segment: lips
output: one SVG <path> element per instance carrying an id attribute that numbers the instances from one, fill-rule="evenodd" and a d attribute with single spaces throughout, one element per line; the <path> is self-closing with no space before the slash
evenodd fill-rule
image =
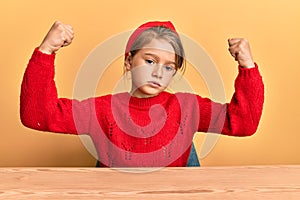
<path id="1" fill-rule="evenodd" d="M 158 82 L 152 81 L 148 81 L 149 82 L 147 83 L 153 87 L 161 87 L 161 86 Z"/>

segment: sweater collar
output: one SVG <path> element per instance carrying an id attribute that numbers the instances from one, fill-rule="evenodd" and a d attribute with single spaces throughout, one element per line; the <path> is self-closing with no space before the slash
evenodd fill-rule
<path id="1" fill-rule="evenodd" d="M 129 102 L 129 105 L 132 106 L 142 108 L 148 108 L 156 104 L 164 104 L 164 102 L 166 102 L 170 95 L 170 93 L 164 91 L 160 93 L 157 96 L 145 98 L 140 98 L 131 96 L 128 92 L 123 93 L 116 95 L 119 96 L 120 100 L 122 99 L 123 102 Z"/>

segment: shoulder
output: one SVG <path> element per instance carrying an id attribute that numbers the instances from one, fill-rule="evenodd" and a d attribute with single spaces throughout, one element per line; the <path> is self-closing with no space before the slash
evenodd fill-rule
<path id="1" fill-rule="evenodd" d="M 173 96 L 178 99 L 185 102 L 189 102 L 195 100 L 199 100 L 206 99 L 197 94 L 185 92 L 176 92 L 178 93 L 174 93 Z"/>
<path id="2" fill-rule="evenodd" d="M 107 95 L 99 96 L 87 98 L 83 100 L 78 100 L 80 104 L 88 104 L 91 108 L 94 107 L 98 109 L 100 108 L 107 107 L 107 106 L 111 101 L 111 96 L 113 95 L 109 94 Z"/>
<path id="3" fill-rule="evenodd" d="M 204 106 L 209 105 L 213 102 L 212 101 L 211 99 L 207 97 L 203 97 L 198 94 L 183 92 L 179 92 L 172 95 L 180 104 L 181 105 L 187 108 L 187 107 L 191 107 L 196 109 L 196 108 Z"/>
<path id="4" fill-rule="evenodd" d="M 111 104 L 113 100 L 114 102 L 118 101 L 121 101 L 125 99 L 127 99 L 131 96 L 126 92 L 122 92 L 124 93 L 108 94 L 101 96 L 96 97 L 89 99 L 92 101 L 94 101 L 98 103 L 105 104 Z"/>

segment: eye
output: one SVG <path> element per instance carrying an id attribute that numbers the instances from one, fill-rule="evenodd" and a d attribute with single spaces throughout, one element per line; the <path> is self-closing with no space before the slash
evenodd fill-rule
<path id="1" fill-rule="evenodd" d="M 155 62 L 154 61 L 150 59 L 146 59 L 145 62 L 148 64 L 155 64 Z"/>
<path id="2" fill-rule="evenodd" d="M 175 69 L 173 67 L 169 66 L 165 66 L 165 69 L 168 71 L 173 71 Z"/>

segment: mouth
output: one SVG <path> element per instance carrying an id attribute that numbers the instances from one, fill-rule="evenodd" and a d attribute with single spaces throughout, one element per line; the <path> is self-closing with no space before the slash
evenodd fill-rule
<path id="1" fill-rule="evenodd" d="M 153 81 L 148 81 L 148 84 L 151 86 L 157 88 L 162 86 L 157 82 Z"/>

